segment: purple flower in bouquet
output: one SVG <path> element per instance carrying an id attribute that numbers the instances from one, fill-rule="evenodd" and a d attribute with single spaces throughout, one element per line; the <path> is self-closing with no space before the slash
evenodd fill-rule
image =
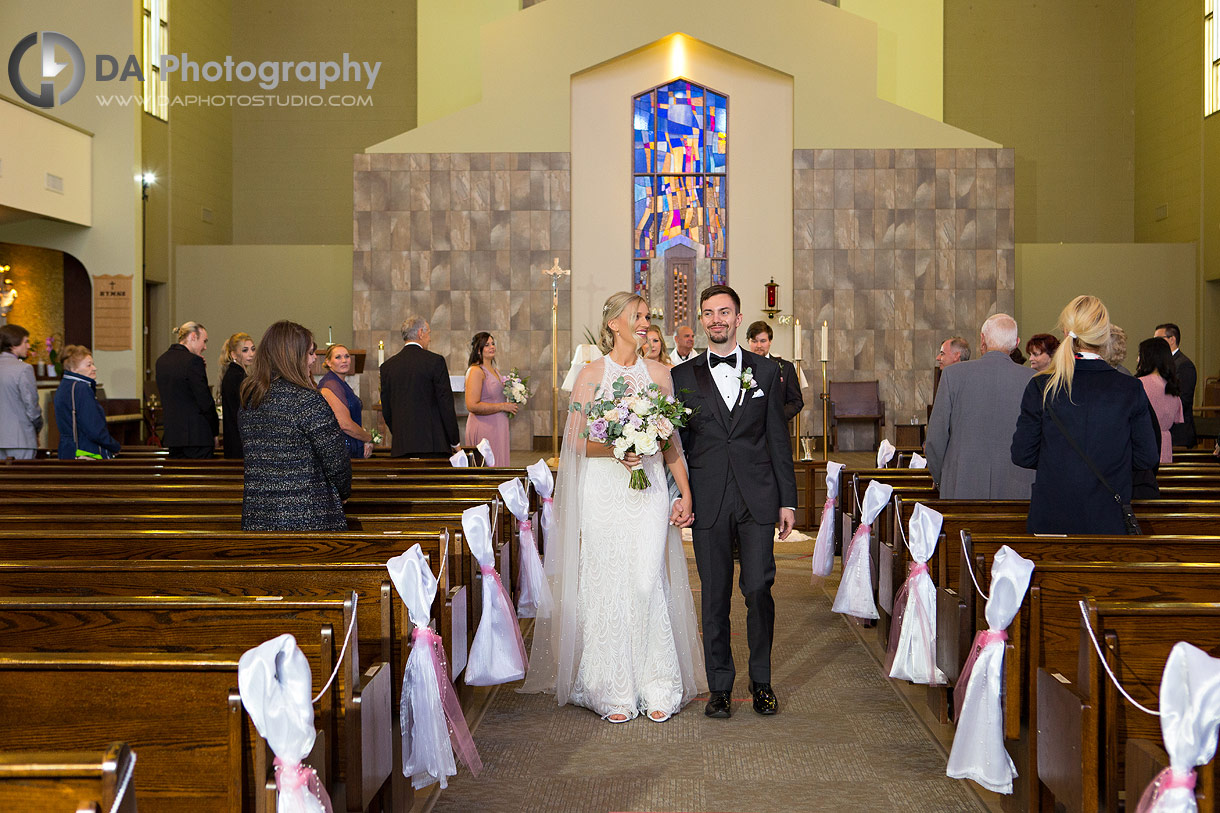
<path id="1" fill-rule="evenodd" d="M 595 419 L 589 426 L 589 437 L 600 442 L 605 442 L 607 438 L 608 421 L 603 417 Z"/>

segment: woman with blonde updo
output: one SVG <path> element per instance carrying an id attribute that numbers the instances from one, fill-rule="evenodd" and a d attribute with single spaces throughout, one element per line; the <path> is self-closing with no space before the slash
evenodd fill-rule
<path id="1" fill-rule="evenodd" d="M 346 380 L 354 366 L 354 358 L 346 346 L 337 343 L 327 350 L 324 362 L 327 371 L 319 381 L 318 389 L 332 409 L 345 437 L 345 443 L 351 459 L 370 458 L 373 450 L 373 435 L 362 427 L 362 401 Z"/>
<path id="2" fill-rule="evenodd" d="M 222 421 L 222 430 L 224 457 L 231 459 L 242 459 L 243 451 L 238 424 L 238 412 L 240 408 L 239 390 L 255 357 L 255 345 L 251 336 L 243 331 L 234 334 L 224 343 L 220 357 Z"/>
<path id="3" fill-rule="evenodd" d="M 667 367 L 672 367 L 673 364 L 660 327 L 656 325 L 648 325 L 645 343 L 641 345 L 640 353 L 644 358 L 659 362 Z"/>
<path id="4" fill-rule="evenodd" d="M 1037 470 L 1027 522 L 1030 533 L 1087 534 L 1125 534 L 1123 504 L 1131 501 L 1133 469 L 1151 469 L 1158 462 L 1158 450 L 1149 415 L 1149 402 L 1139 381 L 1115 370 L 1101 355 L 1110 341 L 1111 327 L 1108 310 L 1096 296 L 1078 296 L 1061 313 L 1057 327 L 1064 337 L 1048 367 L 1031 380 L 1025 391 L 1011 449 L 1014 464 Z M 1085 455 L 1104 478 L 1108 487 L 1094 474 Z M 1069 434 L 1081 451 L 1074 449 Z"/>
<path id="5" fill-rule="evenodd" d="M 537 619 L 525 692 L 554 692 L 559 704 L 575 704 L 592 710 L 610 723 L 625 723 L 640 715 L 663 724 L 707 685 L 680 532 L 668 522 L 687 518 L 693 509 L 686 467 L 676 429 L 665 448 L 644 457 L 630 453 L 620 462 L 606 444 L 583 436 L 588 405 L 611 396 L 616 382 L 623 381 L 627 394 L 642 393 L 655 383 L 665 395 L 674 393 L 668 368 L 638 355 L 648 327 L 648 304 L 639 296 L 620 292 L 608 298 L 602 310 L 598 345 L 605 355 L 583 367 L 573 389 L 555 496 L 555 532 L 547 541 L 546 568 L 556 604 L 550 614 Z M 651 484 L 645 490 L 632 490 L 628 485 L 632 466 L 642 466 Z M 671 501 L 666 482 L 666 467 L 674 478 L 679 497 Z"/>

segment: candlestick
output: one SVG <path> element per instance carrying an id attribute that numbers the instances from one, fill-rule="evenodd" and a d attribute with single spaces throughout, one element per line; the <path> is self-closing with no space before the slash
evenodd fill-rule
<path id="1" fill-rule="evenodd" d="M 794 320 L 794 348 L 793 357 L 796 362 L 802 360 L 801 343 L 802 339 L 801 334 L 801 326 L 799 318 Z"/>
<path id="2" fill-rule="evenodd" d="M 384 363 L 384 341 L 379 339 L 378 356 L 378 367 L 382 366 Z"/>
<path id="3" fill-rule="evenodd" d="M 328 347 L 333 346 L 333 327 L 328 325 L 328 340 L 327 345 Z"/>
<path id="4" fill-rule="evenodd" d="M 824 320 L 821 331 L 821 361 L 829 361 L 828 330 L 828 322 Z"/>

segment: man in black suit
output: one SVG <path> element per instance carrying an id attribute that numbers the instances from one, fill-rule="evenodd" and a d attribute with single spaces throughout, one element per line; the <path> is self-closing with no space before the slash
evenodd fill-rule
<path id="1" fill-rule="evenodd" d="M 796 484 L 783 406 L 784 391 L 778 363 L 741 349 L 735 338 L 741 322 L 740 299 L 732 288 L 718 285 L 705 289 L 700 296 L 700 321 L 709 338 L 709 351 L 671 369 L 675 390 L 694 412 L 680 433 L 689 469 L 694 508 L 693 542 L 702 589 L 702 629 L 710 698 L 704 711 L 708 717 L 731 717 L 731 695 L 735 674 L 730 643 L 730 613 L 734 567 L 732 551 L 734 539 L 739 543 L 741 570 L 740 583 L 746 603 L 750 685 L 755 712 L 774 715 L 779 707 L 771 685 L 771 650 L 775 610 L 771 590 L 775 575 L 773 540 L 778 520 L 781 540 L 788 536 L 795 522 Z"/>
<path id="2" fill-rule="evenodd" d="M 773 331 L 768 323 L 760 320 L 751 324 L 747 331 L 747 335 L 751 351 L 756 354 L 774 360 L 779 364 L 781 380 L 784 386 L 784 420 L 789 421 L 799 413 L 803 407 L 803 398 L 796 368 L 792 362 L 771 354 L 770 349 L 773 338 Z"/>
<path id="3" fill-rule="evenodd" d="M 178 341 L 158 358 L 155 364 L 155 377 L 164 409 L 162 442 L 168 447 L 170 458 L 212 458 L 219 429 L 219 422 L 215 404 L 208 382 L 203 354 L 207 347 L 208 331 L 198 322 L 186 322 L 174 331 Z"/>
<path id="4" fill-rule="evenodd" d="M 1179 381 L 1181 399 L 1183 406 L 1184 423 L 1173 425 L 1170 430 L 1173 445 L 1193 448 L 1197 442 L 1193 411 L 1193 403 L 1197 380 L 1197 371 L 1193 362 L 1180 351 L 1180 329 L 1175 323 L 1165 323 L 1157 326 L 1154 335 L 1165 339 L 1170 345 Z"/>
<path id="5" fill-rule="evenodd" d="M 406 346 L 380 366 L 380 376 L 382 413 L 392 436 L 391 457 L 447 457 L 460 446 L 454 399 L 446 364 L 443 356 L 429 351 L 430 331 L 428 323 L 421 316 L 411 316 L 402 324 L 402 336 Z"/>

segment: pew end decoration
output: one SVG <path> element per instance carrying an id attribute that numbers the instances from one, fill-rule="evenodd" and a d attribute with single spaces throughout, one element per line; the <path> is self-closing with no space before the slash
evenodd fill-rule
<path id="1" fill-rule="evenodd" d="M 387 568 L 392 582 L 406 606 L 412 627 L 412 645 L 404 671 L 400 710 L 402 737 L 403 773 L 417 790 L 437 782 L 443 788 L 447 787 L 447 778 L 456 774 L 455 754 L 476 777 L 483 767 L 449 676 L 441 638 L 429 625 L 430 613 L 438 583 L 419 544 L 415 544 L 404 553 L 388 561 Z M 449 556 L 446 549 L 442 554 L 442 562 Z"/>
<path id="2" fill-rule="evenodd" d="M 888 503 L 893 490 L 891 485 L 873 479 L 869 484 L 865 493 L 860 523 L 845 551 L 841 582 L 831 610 L 863 620 L 877 620 L 879 616 L 873 594 L 871 575 L 871 556 L 870 549 L 872 524 Z"/>
<path id="3" fill-rule="evenodd" d="M 927 469 L 927 459 L 917 452 L 912 454 L 912 455 L 908 468 L 913 469 Z"/>
<path id="4" fill-rule="evenodd" d="M 826 471 L 826 497 L 816 538 L 812 560 L 812 573 L 814 580 L 828 576 L 833 568 L 835 549 L 835 520 L 837 501 L 840 490 L 841 474 L 845 464 L 828 461 Z"/>
<path id="5" fill-rule="evenodd" d="M 887 439 L 883 439 L 879 445 L 876 458 L 876 467 L 879 469 L 886 468 L 894 457 L 897 451 L 895 446 Z"/>
<path id="6" fill-rule="evenodd" d="M 1007 635 L 1006 631 L 1023 603 L 1035 565 L 1006 545 L 995 554 L 991 569 L 991 591 L 986 601 L 985 615 L 988 629 L 977 632 L 967 660 L 958 679 L 954 692 L 957 726 L 946 772 L 950 778 L 969 779 L 996 793 L 1011 794 L 1017 773 L 1015 765 L 1004 746 L 1003 688 Z M 1020 702 L 1014 696 L 1009 702 Z"/>
<path id="7" fill-rule="evenodd" d="M 546 576 L 543 563 L 538 551 L 532 520 L 529 511 L 529 502 L 525 486 L 520 479 L 514 478 L 499 484 L 498 489 L 506 505 L 518 523 L 520 585 L 517 616 L 521 618 L 533 618 L 539 615 L 549 615 L 553 605 L 553 599 Z"/>
<path id="8" fill-rule="evenodd" d="M 518 680 L 524 677 L 528 660 L 512 601 L 496 569 L 489 506 L 484 504 L 464 510 L 462 514 L 462 525 L 467 544 L 478 563 L 482 576 L 482 590 L 483 610 L 471 647 L 465 678 L 467 686 L 489 686 Z"/>
<path id="9" fill-rule="evenodd" d="M 331 813 L 332 807 L 327 791 L 314 770 L 302 762 L 313 750 L 316 737 L 312 697 L 312 676 L 308 660 L 291 634 L 283 634 L 243 653 L 238 662 L 238 685 L 242 703 L 258 731 L 275 755 L 275 780 L 277 795 L 277 813 Z"/>
<path id="10" fill-rule="evenodd" d="M 888 673 L 891 678 L 907 680 L 917 684 L 940 686 L 946 683 L 946 676 L 936 665 L 937 640 L 936 589 L 926 564 L 935 551 L 943 522 L 943 515 L 917 502 L 910 518 L 908 546 L 912 559 L 908 576 L 896 595 L 887 656 Z"/>
<path id="11" fill-rule="evenodd" d="M 1215 756 L 1220 725 L 1220 659 L 1212 657 L 1202 650 L 1186 642 L 1178 642 L 1173 648 L 1163 670 L 1159 693 L 1162 736 L 1170 763 L 1145 790 L 1139 802 L 1136 813 L 1194 813 L 1198 809 L 1195 795 L 1196 767 L 1208 764 Z"/>
<path id="12" fill-rule="evenodd" d="M 470 463 L 469 458 L 465 450 L 460 449 L 449 458 L 450 463 L 453 467 L 460 468 L 470 467 Z"/>
<path id="13" fill-rule="evenodd" d="M 543 534 L 543 544 L 542 549 L 544 556 L 551 539 L 554 528 L 554 509 L 553 505 L 554 481 L 553 475 L 545 460 L 541 459 L 527 467 L 527 474 L 532 485 L 541 500 L 541 523 Z"/>
<path id="14" fill-rule="evenodd" d="M 485 467 L 495 467 L 497 463 L 488 438 L 481 438 L 476 446 L 477 451 L 482 455 Z"/>

